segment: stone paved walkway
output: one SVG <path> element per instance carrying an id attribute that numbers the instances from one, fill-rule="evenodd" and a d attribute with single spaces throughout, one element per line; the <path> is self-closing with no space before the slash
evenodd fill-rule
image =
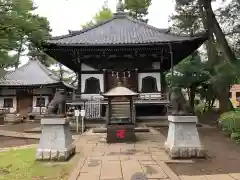
<path id="1" fill-rule="evenodd" d="M 173 179 L 179 179 L 168 167 L 164 162 L 170 160 L 166 153 L 164 151 L 163 144 L 165 138 L 156 130 L 152 129 L 150 133 L 138 133 L 138 137 L 139 141 L 134 144 L 106 144 L 103 134 L 94 134 L 89 131 L 80 138 L 76 144 L 77 146 L 77 152 L 81 153 L 82 157 L 79 162 L 75 170 L 71 175 L 69 179 L 74 180 L 130 180 L 133 174 L 137 172 L 145 173 L 148 179 L 163 179 L 167 180 Z"/>
<path id="2" fill-rule="evenodd" d="M 36 139 L 40 139 L 40 135 L 42 134 L 30 133 L 26 133 L 13 131 L 5 130 L 0 130 L 0 136 L 5 136 L 12 137 L 21 138 Z M 80 135 L 73 135 L 73 139 L 77 139 L 79 136 Z"/>
<path id="3" fill-rule="evenodd" d="M 79 138 L 77 135 L 73 136 L 74 139 L 77 139 L 76 142 L 77 153 L 80 153 L 81 157 L 76 167 L 73 171 L 68 180 L 131 180 L 132 175 L 137 172 L 141 172 L 145 174 L 149 180 L 240 180 L 240 173 L 226 174 L 221 174 L 194 176 L 177 176 L 166 164 L 167 162 L 190 163 L 194 162 L 190 160 L 172 161 L 164 151 L 163 146 L 166 138 L 156 130 L 152 128 L 150 133 L 138 133 L 137 136 L 139 141 L 134 144 L 107 144 L 104 140 L 104 134 L 97 134 L 90 131 L 87 132 Z M 41 134 L 15 132 L 15 131 L 0 130 L 0 135 L 14 137 L 39 139 Z M 36 145 L 29 145 L 18 148 L 26 148 L 33 147 Z M 8 150 L 8 148 L 2 148 L 0 151 Z"/>
<path id="4" fill-rule="evenodd" d="M 166 138 L 153 128 L 150 133 L 138 133 L 137 136 L 139 141 L 133 144 L 106 144 L 104 140 L 105 138 L 103 134 L 94 134 L 90 131 L 86 133 L 76 142 L 77 152 L 81 154 L 81 157 L 76 167 L 73 171 L 68 180 L 131 180 L 132 175 L 137 172 L 141 172 L 145 174 L 149 180 L 240 180 L 240 174 L 205 175 L 205 176 L 178 176 L 165 164 L 168 162 L 176 162 L 180 163 L 180 161 L 174 160 L 176 161 L 171 160 L 165 152 L 163 147 L 165 139 Z M 181 163 L 194 163 L 190 160 L 182 160 Z"/>

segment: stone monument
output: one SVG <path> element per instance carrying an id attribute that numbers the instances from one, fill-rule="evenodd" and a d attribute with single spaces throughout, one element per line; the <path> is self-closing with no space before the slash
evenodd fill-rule
<path id="1" fill-rule="evenodd" d="M 181 89 L 175 86 L 172 90 L 170 98 L 172 105 L 173 108 L 172 115 L 168 116 L 169 126 L 168 135 L 167 139 L 165 143 L 165 149 L 172 159 L 173 158 L 191 158 L 195 157 L 202 158 L 206 156 L 206 152 L 201 143 L 200 140 L 196 124 L 197 124 L 197 117 L 190 114 L 188 104 L 182 93 Z"/>
<path id="2" fill-rule="evenodd" d="M 41 119 L 42 130 L 39 144 L 37 150 L 36 155 L 36 159 L 39 160 L 45 160 L 64 161 L 68 160 L 71 156 L 75 154 L 75 146 L 73 143 L 72 135 L 70 129 L 69 121 L 65 118 L 64 113 L 64 106 L 65 99 L 64 92 L 61 90 L 57 90 L 53 99 L 50 103 L 47 109 L 47 115 L 45 115 L 43 119 Z"/>

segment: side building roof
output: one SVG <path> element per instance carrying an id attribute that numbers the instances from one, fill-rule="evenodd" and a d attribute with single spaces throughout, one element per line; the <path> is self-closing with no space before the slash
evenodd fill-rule
<path id="1" fill-rule="evenodd" d="M 11 87 L 32 86 L 57 85 L 62 85 L 69 88 L 75 89 L 75 87 L 74 87 L 69 84 L 65 82 L 60 80 L 60 79 L 55 73 L 50 70 L 38 60 L 34 60 L 32 59 L 28 61 L 28 63 L 20 67 L 13 71 L 7 72 L 4 76 L 0 78 L 0 87 L 7 86 Z"/>

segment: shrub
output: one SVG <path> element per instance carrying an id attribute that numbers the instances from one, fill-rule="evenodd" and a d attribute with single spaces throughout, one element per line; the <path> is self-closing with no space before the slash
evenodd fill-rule
<path id="1" fill-rule="evenodd" d="M 194 110 L 196 114 L 203 114 L 204 112 L 205 104 L 206 103 L 202 102 L 200 103 L 196 105 L 195 104 L 195 109 Z"/>
<path id="2" fill-rule="evenodd" d="M 229 132 L 230 136 L 231 134 L 231 139 L 238 140 L 240 140 L 240 110 L 238 109 L 234 110 L 236 111 L 232 111 L 224 113 L 220 116 L 220 118 L 219 123 L 221 127 L 224 132 Z"/>

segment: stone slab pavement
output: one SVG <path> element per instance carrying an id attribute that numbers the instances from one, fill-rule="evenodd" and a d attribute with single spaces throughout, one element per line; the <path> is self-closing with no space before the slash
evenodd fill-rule
<path id="1" fill-rule="evenodd" d="M 131 144 L 120 143 L 118 144 L 107 144 L 105 140 L 107 134 L 102 134 L 92 133 L 91 130 L 83 134 L 76 142 L 76 150 L 81 156 L 78 163 L 69 176 L 69 180 L 131 180 L 131 178 L 134 173 L 141 172 L 145 174 L 149 180 L 240 180 L 240 174 L 207 175 L 203 176 L 178 176 L 165 164 L 170 162 L 185 163 L 195 163 L 190 160 L 171 160 L 164 150 L 165 137 L 152 127 L 149 133 L 137 133 L 138 142 Z"/>
<path id="2" fill-rule="evenodd" d="M 40 134 L 32 133 L 28 133 L 20 132 L 5 130 L 0 130 L 0 136 L 5 136 L 10 137 L 21 138 L 36 139 L 40 139 L 41 134 L 39 133 Z M 73 135 L 73 139 L 76 140 L 79 136 L 80 135 Z"/>
<path id="3" fill-rule="evenodd" d="M 150 133 L 137 133 L 138 142 L 131 144 L 107 144 L 105 141 L 105 134 L 98 134 L 91 131 L 86 132 L 82 136 L 74 135 L 77 153 L 80 153 L 81 157 L 79 160 L 77 165 L 73 170 L 69 177 L 69 180 L 131 180 L 132 175 L 137 172 L 141 172 L 145 174 L 149 180 L 222 180 L 240 180 L 240 173 L 230 174 L 205 175 L 201 176 L 178 176 L 165 164 L 169 162 L 182 163 L 195 163 L 190 160 L 171 160 L 165 152 L 164 147 L 165 137 L 154 128 L 150 128 Z M 41 134 L 15 132 L 15 131 L 0 130 L 0 135 L 21 138 L 28 138 L 39 139 Z M 16 148 L 25 148 L 34 147 L 37 145 L 29 145 L 21 147 Z M 9 148 L 1 148 L 0 152 L 9 150 Z"/>

